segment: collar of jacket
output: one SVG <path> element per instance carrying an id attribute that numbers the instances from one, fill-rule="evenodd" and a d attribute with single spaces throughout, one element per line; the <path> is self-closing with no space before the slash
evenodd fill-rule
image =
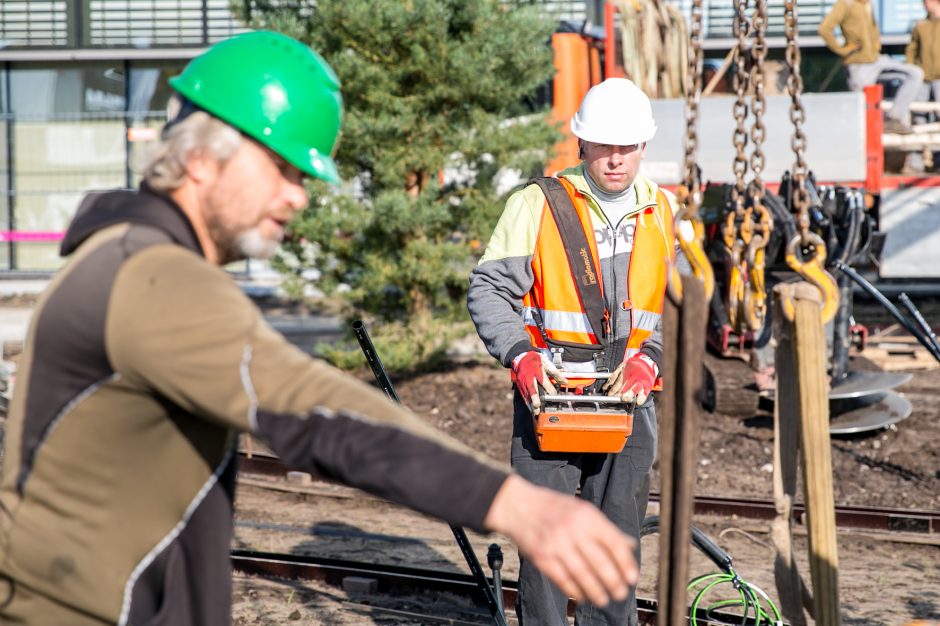
<path id="1" fill-rule="evenodd" d="M 633 183 L 637 201 L 636 209 L 626 215 L 631 216 L 657 205 L 657 197 L 658 185 L 642 175 L 638 173 Z M 595 212 L 600 212 L 600 206 L 596 198 L 592 195 L 584 174 L 584 163 L 578 165 L 559 172 L 557 176 L 567 180 L 589 200 L 589 205 Z"/>
<path id="2" fill-rule="evenodd" d="M 66 232 L 61 244 L 60 255 L 64 257 L 72 253 L 94 233 L 116 224 L 129 223 L 148 225 L 164 231 L 174 242 L 200 255 L 205 256 L 191 222 L 176 202 L 169 196 L 152 189 L 143 182 L 138 191 L 115 191 L 91 193 L 85 196 Z"/>

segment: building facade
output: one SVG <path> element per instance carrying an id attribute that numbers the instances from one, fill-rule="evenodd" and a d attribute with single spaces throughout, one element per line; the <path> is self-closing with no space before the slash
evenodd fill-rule
<path id="1" fill-rule="evenodd" d="M 209 44 L 246 30 L 236 16 L 251 10 L 251 0 L 234 0 L 217 0 L 0 0 L 0 241 L 0 273 L 13 274 L 54 271 L 59 265 L 58 242 L 82 194 L 90 190 L 137 186 L 134 162 L 162 126 L 169 90 L 166 81 Z M 905 41 L 912 22 L 924 15 L 920 0 L 872 0 L 886 37 Z M 731 38 L 732 0 L 705 1 L 705 29 L 710 48 L 719 49 Z M 603 23 L 604 0 L 541 0 L 561 20 Z M 812 35 L 833 0 L 799 2 L 803 45 L 819 45 Z M 770 36 L 782 36 L 782 0 L 769 0 Z M 688 14 L 692 0 L 679 0 L 678 5 Z"/>

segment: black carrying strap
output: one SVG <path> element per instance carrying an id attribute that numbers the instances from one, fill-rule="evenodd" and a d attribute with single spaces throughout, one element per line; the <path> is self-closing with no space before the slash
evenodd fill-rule
<path id="1" fill-rule="evenodd" d="M 598 268 L 584 229 L 573 203 L 564 186 L 555 177 L 539 177 L 532 180 L 542 191 L 547 201 L 559 231 L 569 264 L 576 289 L 588 318 L 589 323 L 599 344 L 606 345 L 607 333 L 607 308 L 602 294 Z"/>

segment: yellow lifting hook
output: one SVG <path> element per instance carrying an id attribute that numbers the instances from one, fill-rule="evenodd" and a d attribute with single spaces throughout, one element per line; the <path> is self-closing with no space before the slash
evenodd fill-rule
<path id="1" fill-rule="evenodd" d="M 822 299 L 821 307 L 823 324 L 827 323 L 834 318 L 839 302 L 839 292 L 836 280 L 825 270 L 824 263 L 826 256 L 826 247 L 822 238 L 816 233 L 808 232 L 804 235 L 798 234 L 787 244 L 785 259 L 790 268 L 819 289 Z M 813 249 L 813 256 L 810 260 L 803 256 L 804 248 Z"/>
<path id="2" fill-rule="evenodd" d="M 704 224 L 698 215 L 689 210 L 690 193 L 685 185 L 681 185 L 677 191 L 677 201 L 684 207 L 676 217 L 676 234 L 679 245 L 690 265 L 694 276 L 703 282 L 706 301 L 710 301 L 715 287 L 714 271 L 702 244 L 705 238 Z M 673 292 L 674 300 L 681 302 L 681 283 L 674 263 L 670 273 L 669 287 Z"/>

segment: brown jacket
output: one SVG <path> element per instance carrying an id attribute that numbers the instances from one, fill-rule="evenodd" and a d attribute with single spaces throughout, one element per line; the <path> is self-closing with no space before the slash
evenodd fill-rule
<path id="1" fill-rule="evenodd" d="M 224 626 L 230 623 L 231 579 L 229 551 L 231 545 L 237 432 L 249 432 L 261 438 L 291 467 L 328 476 L 456 523 L 482 530 L 484 516 L 507 472 L 441 434 L 373 388 L 304 355 L 264 322 L 260 313 L 223 270 L 206 262 L 189 221 L 170 198 L 144 190 L 92 196 L 80 209 L 62 245 L 71 258 L 48 287 L 33 316 L 7 424 L 0 509 L 0 623 Z"/>
<path id="2" fill-rule="evenodd" d="M 910 42 L 906 48 L 906 59 L 908 63 L 916 64 L 924 70 L 924 81 L 940 80 L 940 18 L 928 18 L 917 23 L 912 33 Z"/>
<path id="3" fill-rule="evenodd" d="M 880 54 L 881 46 L 879 28 L 875 21 L 870 2 L 863 2 L 856 0 L 839 0 L 820 24 L 817 32 L 833 52 L 840 56 L 845 64 L 862 64 L 874 62 Z M 841 28 L 844 43 L 840 43 L 833 33 L 837 26 Z"/>

